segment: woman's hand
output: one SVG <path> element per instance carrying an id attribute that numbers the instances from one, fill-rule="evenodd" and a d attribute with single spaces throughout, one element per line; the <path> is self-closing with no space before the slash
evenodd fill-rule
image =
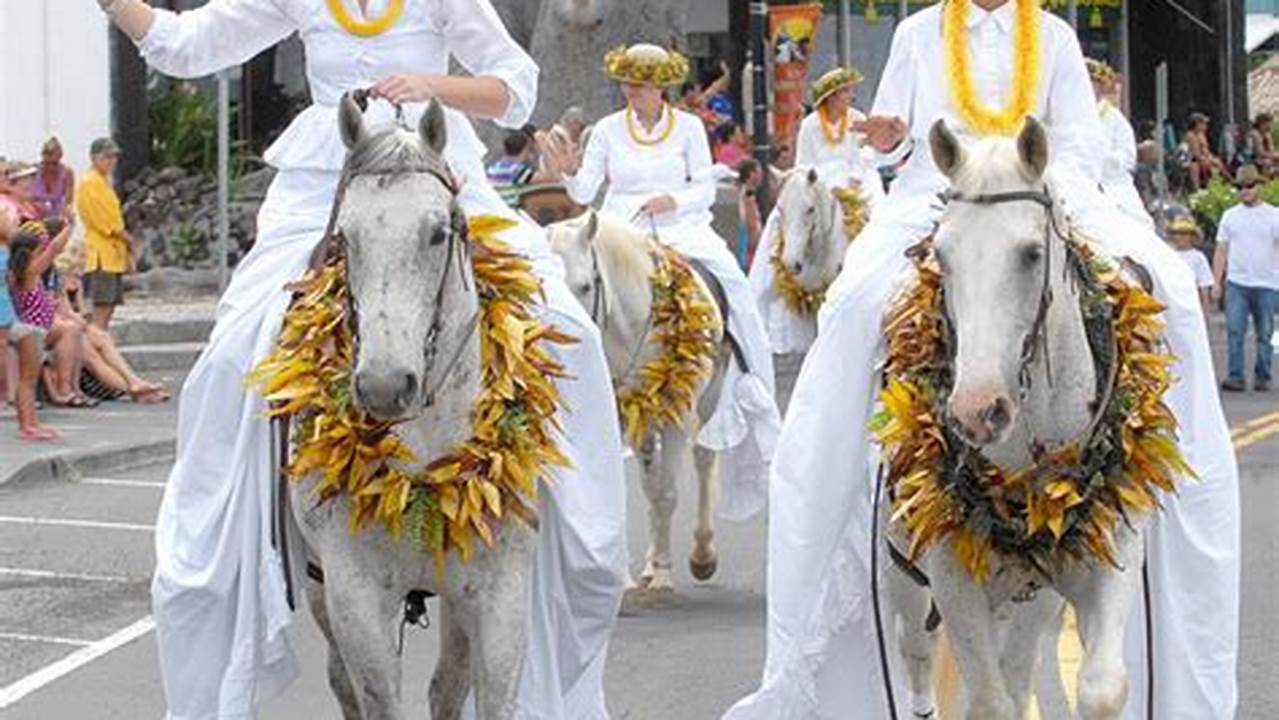
<path id="1" fill-rule="evenodd" d="M 535 141 L 546 172 L 555 181 L 561 180 L 566 175 L 573 175 L 580 169 L 581 161 L 581 152 L 577 145 L 556 133 L 551 133 L 540 131 L 535 134 Z"/>
<path id="2" fill-rule="evenodd" d="M 436 79 L 434 75 L 420 74 L 405 74 L 387 77 L 376 84 L 372 89 L 374 96 L 379 97 L 396 104 L 414 103 L 425 102 L 437 96 L 434 84 Z"/>
<path id="3" fill-rule="evenodd" d="M 664 194 L 652 198 L 645 202 L 639 209 L 638 214 L 649 217 L 655 217 L 673 212 L 678 208 L 673 197 L 668 194 Z"/>
<path id="4" fill-rule="evenodd" d="M 905 139 L 907 132 L 907 127 L 905 122 L 902 118 L 893 116 L 874 116 L 852 123 L 853 132 L 863 133 L 866 137 L 866 142 L 879 153 L 887 153 L 893 150 Z"/>

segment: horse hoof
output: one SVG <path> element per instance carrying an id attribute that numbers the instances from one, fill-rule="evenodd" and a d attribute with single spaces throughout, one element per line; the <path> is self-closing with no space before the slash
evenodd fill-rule
<path id="1" fill-rule="evenodd" d="M 712 555 L 709 559 L 702 561 L 696 558 L 690 558 L 689 563 L 689 568 L 692 575 L 697 581 L 706 581 L 713 577 L 717 571 L 718 567 L 718 560 L 717 556 Z"/>
<path id="2" fill-rule="evenodd" d="M 674 607 L 678 603 L 673 588 L 631 588 L 624 593 L 619 614 L 624 617 L 638 616 L 642 611 Z"/>

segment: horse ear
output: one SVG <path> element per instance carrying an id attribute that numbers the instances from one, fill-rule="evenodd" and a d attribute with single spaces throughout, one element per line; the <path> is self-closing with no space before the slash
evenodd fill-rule
<path id="1" fill-rule="evenodd" d="M 1031 116 L 1027 116 L 1024 126 L 1017 139 L 1017 147 L 1022 163 L 1030 170 L 1033 177 L 1038 178 L 1042 176 L 1048 164 L 1049 152 L 1047 135 L 1041 123 Z"/>
<path id="2" fill-rule="evenodd" d="M 593 209 L 589 214 L 589 219 L 583 234 L 584 241 L 589 244 L 597 235 L 599 227 L 599 220 L 598 215 Z"/>
<path id="3" fill-rule="evenodd" d="M 944 120 L 938 119 L 930 130 L 930 145 L 934 162 L 940 171 L 945 175 L 952 178 L 954 174 L 964 162 L 964 151 L 958 140 L 947 126 Z"/>
<path id="4" fill-rule="evenodd" d="M 351 93 L 347 92 L 343 96 L 340 103 L 339 116 L 339 126 L 341 139 L 348 149 L 352 149 L 366 138 L 366 132 L 362 112 Z"/>
<path id="5" fill-rule="evenodd" d="M 807 174 L 807 181 L 809 185 L 816 184 L 819 178 L 816 168 L 810 168 Z"/>
<path id="6" fill-rule="evenodd" d="M 436 98 L 432 98 L 419 123 L 419 132 L 424 143 L 437 154 L 442 153 L 447 140 L 446 122 L 443 108 Z"/>

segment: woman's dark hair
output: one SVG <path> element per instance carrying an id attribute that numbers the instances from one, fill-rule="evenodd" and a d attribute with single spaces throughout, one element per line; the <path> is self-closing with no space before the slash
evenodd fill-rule
<path id="1" fill-rule="evenodd" d="M 1256 116 L 1253 122 L 1253 128 L 1259 129 L 1273 121 L 1273 118 L 1271 114 L 1263 112 Z"/>
<path id="2" fill-rule="evenodd" d="M 524 152 L 530 143 L 530 136 L 522 130 L 508 133 L 505 137 L 503 143 L 505 153 L 509 156 L 517 156 Z"/>
<path id="3" fill-rule="evenodd" d="M 1137 137 L 1138 141 L 1153 140 L 1157 129 L 1157 124 L 1151 120 L 1143 120 L 1139 122 L 1137 130 Z"/>
<path id="4" fill-rule="evenodd" d="M 749 182 L 752 175 L 759 170 L 759 163 L 753 159 L 748 159 L 740 162 L 736 167 L 738 175 L 738 183 L 745 184 Z"/>
<path id="5" fill-rule="evenodd" d="M 29 233 L 19 232 L 12 237 L 10 243 L 10 254 L 8 270 L 15 285 L 21 286 L 22 281 L 26 274 L 33 257 L 39 252 L 41 241 L 37 236 Z"/>
<path id="6" fill-rule="evenodd" d="M 1194 129 L 1201 125 L 1207 125 L 1210 121 L 1208 116 L 1199 112 L 1194 112 L 1189 115 L 1188 126 L 1189 129 Z"/>

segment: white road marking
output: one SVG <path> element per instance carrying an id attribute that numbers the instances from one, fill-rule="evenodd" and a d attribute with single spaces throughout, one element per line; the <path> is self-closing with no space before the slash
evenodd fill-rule
<path id="1" fill-rule="evenodd" d="M 159 481 L 150 481 L 128 480 L 100 478 L 84 478 L 77 484 L 97 486 L 127 488 L 164 488 L 167 483 Z"/>
<path id="2" fill-rule="evenodd" d="M 44 636 L 15 633 L 8 633 L 0 632 L 0 640 L 13 640 L 15 641 L 70 645 L 80 647 L 86 647 L 94 644 L 89 641 L 72 639 L 53 636 Z"/>
<path id="3" fill-rule="evenodd" d="M 25 677 L 6 687 L 0 689 L 0 710 L 12 705 L 24 697 L 42 688 L 85 665 L 94 661 L 152 631 L 155 626 L 152 616 L 148 616 L 106 638 L 81 648 L 60 660 L 49 665 Z"/>
<path id="4" fill-rule="evenodd" d="M 112 583 L 121 584 L 134 582 L 125 576 L 98 575 L 77 573 L 68 573 L 31 569 L 0 567 L 0 576 L 12 576 L 28 578 L 60 580 L 72 580 L 89 582 Z"/>
<path id="5" fill-rule="evenodd" d="M 18 516 L 0 516 L 0 524 L 12 524 L 36 526 L 54 526 L 141 532 L 154 532 L 154 526 L 137 524 L 73 519 L 28 517 Z"/>

